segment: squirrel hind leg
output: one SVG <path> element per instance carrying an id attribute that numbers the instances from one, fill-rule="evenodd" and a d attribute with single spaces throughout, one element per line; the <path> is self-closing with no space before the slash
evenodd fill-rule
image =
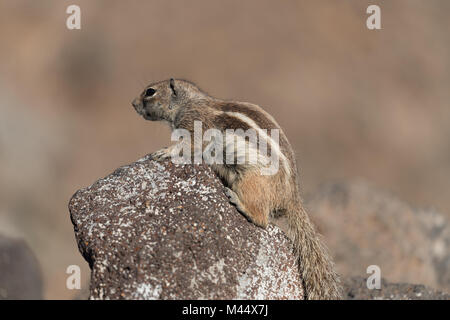
<path id="1" fill-rule="evenodd" d="M 227 188 L 226 193 L 231 203 L 236 206 L 237 210 L 241 212 L 246 218 L 259 227 L 266 228 L 269 222 L 270 205 L 267 199 L 267 194 L 261 190 L 262 183 L 256 183 L 253 181 L 256 176 L 241 179 L 233 185 L 232 189 Z"/>
<path id="2" fill-rule="evenodd" d="M 267 227 L 268 223 L 267 218 L 260 214 L 259 212 L 255 211 L 253 212 L 248 209 L 247 208 L 242 202 L 234 191 L 229 188 L 226 188 L 225 193 L 227 196 L 231 204 L 235 206 L 238 211 L 242 214 L 251 222 L 260 227 L 265 228 Z"/>

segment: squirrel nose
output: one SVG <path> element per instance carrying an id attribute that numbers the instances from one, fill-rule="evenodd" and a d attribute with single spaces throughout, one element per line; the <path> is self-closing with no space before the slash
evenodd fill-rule
<path id="1" fill-rule="evenodd" d="M 140 104 L 138 99 L 136 97 L 132 102 L 133 107 L 137 108 L 139 105 Z"/>

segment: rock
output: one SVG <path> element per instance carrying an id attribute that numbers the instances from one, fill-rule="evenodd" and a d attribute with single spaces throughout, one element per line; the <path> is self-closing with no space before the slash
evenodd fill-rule
<path id="1" fill-rule="evenodd" d="M 24 241 L 10 238 L 0 235 L 0 300 L 5 299 L 43 299 L 43 286 L 40 268 L 38 262 L 33 253 Z"/>
<path id="2" fill-rule="evenodd" d="M 382 277 L 394 282 L 411 283 L 419 283 L 450 292 L 450 225 L 447 219 L 442 215 L 433 210 L 414 209 L 386 192 L 360 181 L 352 183 L 329 183 L 322 186 L 319 191 L 306 201 L 312 219 L 324 237 L 334 257 L 339 273 L 345 276 L 356 276 L 367 277 L 366 270 L 369 265 L 376 265 L 380 267 Z"/>
<path id="3" fill-rule="evenodd" d="M 250 223 L 227 201 L 222 184 L 207 165 L 175 165 L 168 161 L 160 163 L 152 160 L 150 155 L 140 160 L 118 169 L 112 174 L 77 192 L 70 201 L 69 208 L 79 249 L 91 268 L 90 299 L 302 299 L 303 292 L 295 258 L 292 253 L 292 245 L 282 231 L 271 225 L 266 231 Z"/>
<path id="4" fill-rule="evenodd" d="M 366 284 L 366 279 L 362 277 L 353 277 L 349 278 L 345 278 L 343 282 L 345 298 L 349 300 L 373 300 L 371 299 L 380 300 L 450 300 L 450 295 L 430 288 L 423 285 L 418 285 L 402 283 L 390 283 L 382 279 L 381 282 L 381 287 L 378 291 L 377 289 L 369 290 Z"/>

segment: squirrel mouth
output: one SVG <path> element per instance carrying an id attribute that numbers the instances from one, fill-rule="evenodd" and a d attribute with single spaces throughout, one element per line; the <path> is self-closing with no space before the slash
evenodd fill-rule
<path id="1" fill-rule="evenodd" d="M 144 119 L 152 121 L 156 121 L 157 120 L 155 115 L 153 115 L 147 111 L 143 110 L 142 115 L 144 118 Z"/>

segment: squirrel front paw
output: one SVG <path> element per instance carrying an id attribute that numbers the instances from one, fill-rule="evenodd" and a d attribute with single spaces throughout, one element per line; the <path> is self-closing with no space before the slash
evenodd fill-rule
<path id="1" fill-rule="evenodd" d="M 151 156 L 152 160 L 159 161 L 163 161 L 171 157 L 169 148 L 163 148 L 151 154 Z"/>

